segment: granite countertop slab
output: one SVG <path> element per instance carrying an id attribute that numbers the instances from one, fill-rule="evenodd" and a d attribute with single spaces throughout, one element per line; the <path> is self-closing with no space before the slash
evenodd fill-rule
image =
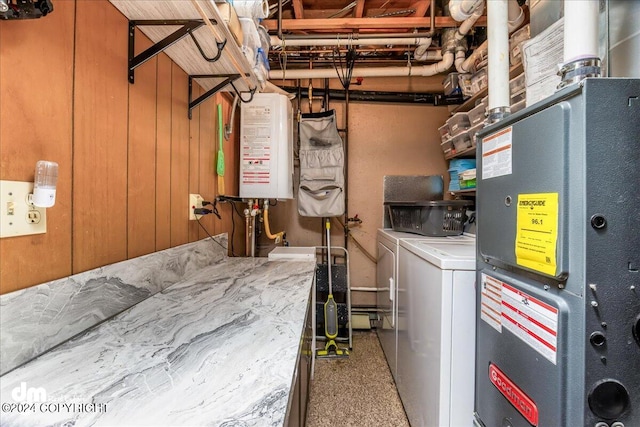
<path id="1" fill-rule="evenodd" d="M 20 367 L 0 377 L 0 424 L 4 426 L 91 426 L 95 425 L 200 426 L 280 426 L 284 424 L 315 267 L 313 261 L 270 261 L 265 258 L 228 258 L 223 262 L 205 268 Z M 45 391 L 45 397 L 32 391 Z"/>
<path id="2" fill-rule="evenodd" d="M 127 309 L 187 277 L 199 269 L 226 260 L 227 237 L 223 234 L 216 237 L 214 243 L 208 238 L 69 276 L 0 296 L 0 376 L 29 361 L 78 334 Z"/>

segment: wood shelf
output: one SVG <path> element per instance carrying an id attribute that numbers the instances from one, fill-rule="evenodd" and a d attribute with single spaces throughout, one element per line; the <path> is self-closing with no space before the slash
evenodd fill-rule
<path id="1" fill-rule="evenodd" d="M 465 189 L 461 190 L 451 191 L 449 192 L 453 195 L 475 195 L 476 192 L 476 188 L 471 188 L 473 189 Z"/>
<path id="2" fill-rule="evenodd" d="M 476 101 L 484 97 L 488 94 L 488 88 L 484 88 L 466 100 L 461 104 L 452 110 L 452 113 L 462 112 L 466 112 L 470 110 L 475 107 Z M 509 79 L 512 79 L 520 74 L 524 71 L 522 63 L 517 65 L 510 68 L 509 73 Z"/>
<path id="3" fill-rule="evenodd" d="M 476 145 L 475 143 L 473 146 L 466 149 L 458 153 L 458 152 L 446 155 L 445 156 L 445 160 L 449 160 L 455 158 L 460 158 L 464 156 L 473 157 L 475 157 Z M 474 155 L 472 156 L 468 156 L 472 154 Z"/>
<path id="4" fill-rule="evenodd" d="M 195 78 L 196 82 L 206 91 L 216 88 L 228 75 L 242 74 L 246 77 L 247 81 L 243 78 L 237 79 L 234 83 L 238 90 L 242 92 L 248 91 L 257 87 L 259 92 L 261 86 L 252 70 L 251 66 L 239 47 L 214 2 L 209 0 L 197 0 L 198 5 L 206 12 L 208 17 L 216 22 L 215 26 L 220 36 L 225 38 L 227 42 L 219 59 L 214 62 L 206 61 L 191 37 L 184 37 L 167 47 L 164 51 L 168 56 L 190 76 L 209 76 L 208 78 Z M 170 2 L 159 0 L 109 0 L 125 16 L 131 21 L 168 20 L 201 20 L 202 17 L 191 1 Z M 218 51 L 218 43 L 224 40 L 216 40 L 211 30 L 205 24 L 192 31 L 192 35 L 196 39 L 207 56 L 214 57 Z M 157 26 L 151 25 L 138 28 L 153 42 L 157 43 L 174 33 L 180 26 L 163 25 Z M 234 90 L 229 83 L 219 90 L 228 92 Z M 220 76 L 219 80 L 210 76 Z M 239 71 L 234 63 L 239 65 Z"/>

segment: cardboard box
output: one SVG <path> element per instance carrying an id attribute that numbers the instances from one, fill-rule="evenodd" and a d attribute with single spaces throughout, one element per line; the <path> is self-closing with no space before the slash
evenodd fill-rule
<path id="1" fill-rule="evenodd" d="M 241 25 L 235 10 L 230 3 L 215 3 L 219 11 L 220 15 L 234 37 L 236 42 L 238 46 L 243 46 L 243 34 Z"/>

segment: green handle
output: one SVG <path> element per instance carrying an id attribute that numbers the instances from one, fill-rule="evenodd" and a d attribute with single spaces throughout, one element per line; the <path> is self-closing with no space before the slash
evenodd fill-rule
<path id="1" fill-rule="evenodd" d="M 218 152 L 216 169 L 218 176 L 224 176 L 225 167 L 223 147 L 223 123 L 222 104 L 217 104 L 218 118 L 218 128 L 219 148 Z"/>

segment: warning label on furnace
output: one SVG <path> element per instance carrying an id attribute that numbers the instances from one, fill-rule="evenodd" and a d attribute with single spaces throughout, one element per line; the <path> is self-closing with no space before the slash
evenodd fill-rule
<path id="1" fill-rule="evenodd" d="M 512 127 L 509 127 L 486 137 L 482 141 L 482 174 L 481 179 L 488 179 L 512 174 Z"/>
<path id="2" fill-rule="evenodd" d="M 500 333 L 505 329 L 509 331 L 555 365 L 557 361 L 558 325 L 558 309 L 500 280 L 482 273 L 481 278 L 482 282 L 481 297 L 481 319 Z"/>
<path id="3" fill-rule="evenodd" d="M 483 320 L 499 332 L 502 332 L 501 316 L 502 292 L 502 282 L 483 273 L 481 275 L 482 282 L 481 286 L 481 319 Z"/>
<path id="4" fill-rule="evenodd" d="M 521 291 L 510 285 L 503 283 L 502 288 L 502 310 L 501 317 L 503 326 L 530 346 L 551 362 L 556 365 L 557 353 L 558 309 Z"/>
<path id="5" fill-rule="evenodd" d="M 556 251 L 558 228 L 558 193 L 542 193 L 538 194 L 519 194 L 517 208 L 517 225 L 515 245 L 516 264 L 553 276 L 556 274 Z"/>
<path id="6" fill-rule="evenodd" d="M 270 184 L 271 152 L 271 109 L 267 106 L 249 106 L 243 110 L 242 149 L 242 154 L 241 158 L 242 166 L 242 182 L 245 184 Z"/>

